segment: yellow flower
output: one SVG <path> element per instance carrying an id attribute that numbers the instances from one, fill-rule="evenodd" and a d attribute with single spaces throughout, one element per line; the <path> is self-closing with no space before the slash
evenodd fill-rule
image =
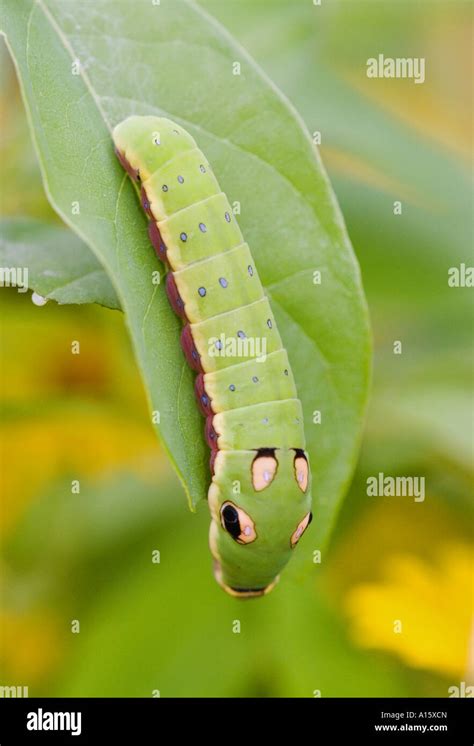
<path id="1" fill-rule="evenodd" d="M 445 546 L 441 552 L 437 565 L 430 564 L 410 554 L 392 555 L 383 566 L 382 581 L 358 584 L 348 593 L 347 610 L 352 620 L 354 637 L 361 646 L 387 650 L 401 657 L 407 664 L 417 668 L 428 669 L 460 680 L 466 676 L 472 627 L 472 580 L 473 552 L 468 546 L 458 544 Z"/>

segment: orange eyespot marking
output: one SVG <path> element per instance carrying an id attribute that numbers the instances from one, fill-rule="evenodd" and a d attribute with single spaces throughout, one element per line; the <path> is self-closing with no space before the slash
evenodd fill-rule
<path id="1" fill-rule="evenodd" d="M 310 511 L 303 519 L 299 524 L 295 531 L 292 535 L 290 540 L 291 548 L 294 548 L 309 524 L 311 523 L 312 519 L 312 514 Z"/>
<path id="2" fill-rule="evenodd" d="M 247 513 L 229 501 L 222 504 L 220 512 L 222 526 L 232 537 L 236 541 L 241 544 L 248 544 L 253 542 L 257 537 L 254 523 Z"/>
<path id="3" fill-rule="evenodd" d="M 260 449 L 252 463 L 252 482 L 253 486 L 256 491 L 262 491 L 271 484 L 277 471 L 278 466 L 278 462 L 275 456 L 275 449 Z"/>
<path id="4" fill-rule="evenodd" d="M 308 486 L 309 472 L 308 462 L 303 450 L 298 449 L 294 460 L 294 464 L 295 478 L 299 487 L 302 492 L 306 492 Z"/>

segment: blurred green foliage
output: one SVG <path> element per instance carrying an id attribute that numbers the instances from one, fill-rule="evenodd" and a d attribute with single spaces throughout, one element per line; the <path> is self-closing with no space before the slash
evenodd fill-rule
<path id="1" fill-rule="evenodd" d="M 4 424 L 2 428 L 5 485 L 3 632 L 2 676 L 8 684 L 30 684 L 30 694 L 151 696 L 156 688 L 165 696 L 312 696 L 316 689 L 324 696 L 447 696 L 448 686 L 469 680 L 468 657 L 470 583 L 468 546 L 471 542 L 472 448 L 471 394 L 472 376 L 472 300 L 468 288 L 447 288 L 447 268 L 470 260 L 470 134 L 473 74 L 468 66 L 470 9 L 468 3 L 412 3 L 332 2 L 318 7 L 306 2 L 206 1 L 206 5 L 250 51 L 302 113 L 311 132 L 322 131 L 322 155 L 342 207 L 361 266 L 374 326 L 376 349 L 373 396 L 360 461 L 330 550 L 314 565 L 311 535 L 275 591 L 262 601 L 243 604 L 225 596 L 212 579 L 207 542 L 207 506 L 192 515 L 187 511 L 184 496 L 153 436 L 142 391 L 119 314 L 95 307 L 34 307 L 13 291 L 2 291 Z M 3 79 L 1 157 L 10 180 L 1 200 L 6 213 L 49 216 L 11 71 Z M 402 81 L 366 81 L 365 60 L 381 51 L 387 56 L 426 56 L 427 79 L 423 87 Z M 427 497 L 422 504 L 405 497 L 368 498 L 366 476 L 379 473 L 425 475 Z M 82 339 L 81 361 L 71 361 L 70 341 Z M 402 635 L 394 635 L 393 621 L 407 619 Z M 81 494 L 71 494 L 72 479 L 81 479 Z M 393 215 L 393 201 L 403 201 L 402 216 Z M 392 579 L 390 562 L 399 568 L 403 581 Z M 71 620 L 80 619 L 81 634 L 71 634 Z M 393 340 L 402 340 L 402 355 L 393 355 Z M 242 623 L 240 635 L 231 631 L 236 618 Z M 160 564 L 152 563 L 152 550 L 160 550 Z"/>

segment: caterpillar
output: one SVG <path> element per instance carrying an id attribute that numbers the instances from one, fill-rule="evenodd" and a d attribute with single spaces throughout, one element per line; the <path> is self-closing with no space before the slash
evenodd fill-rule
<path id="1" fill-rule="evenodd" d="M 181 343 L 186 360 L 196 373 L 195 388 L 197 402 L 205 418 L 205 436 L 211 450 L 208 500 L 211 516 L 209 541 L 216 581 L 233 597 L 244 598 L 266 595 L 279 580 L 279 575 L 312 518 L 309 459 L 306 451 L 302 410 L 290 364 L 248 245 L 245 243 L 226 195 L 222 192 L 209 163 L 190 134 L 179 125 L 167 119 L 151 116 L 131 116 L 114 127 L 113 138 L 116 155 L 132 179 L 141 185 L 141 203 L 147 215 L 149 237 L 157 255 L 168 269 L 165 285 L 170 304 L 183 321 Z"/>

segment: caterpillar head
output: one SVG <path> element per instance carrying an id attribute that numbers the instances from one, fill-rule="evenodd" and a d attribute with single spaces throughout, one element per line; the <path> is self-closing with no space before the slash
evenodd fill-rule
<path id="1" fill-rule="evenodd" d="M 242 599 L 267 594 L 276 584 L 280 572 L 288 561 L 311 520 L 310 472 L 306 454 L 299 449 L 275 449 L 263 448 L 257 451 L 219 451 L 214 466 L 215 472 L 209 492 L 209 503 L 212 519 L 210 530 L 210 546 L 214 559 L 214 571 L 217 582 L 229 593 Z"/>

